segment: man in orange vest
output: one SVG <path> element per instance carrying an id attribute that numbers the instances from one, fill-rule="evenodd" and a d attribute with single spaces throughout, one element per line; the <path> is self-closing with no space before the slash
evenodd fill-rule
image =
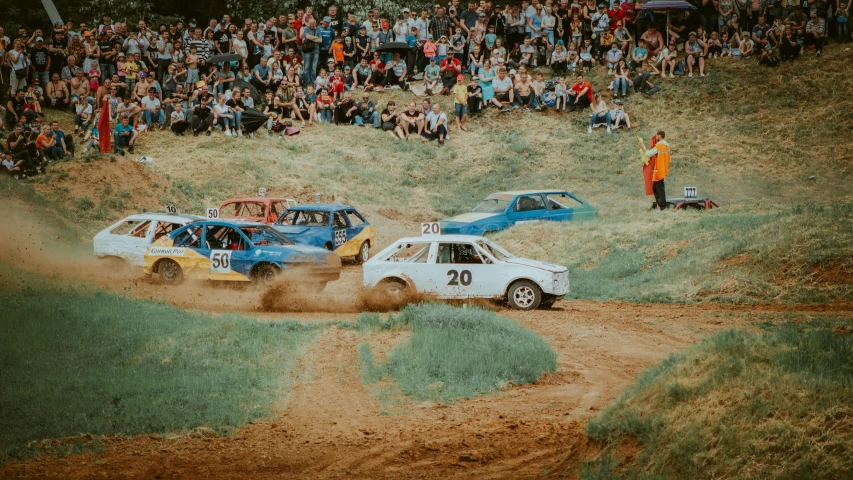
<path id="1" fill-rule="evenodd" d="M 656 137 L 652 140 L 656 140 L 651 149 L 645 151 L 645 156 L 649 158 L 656 156 L 655 166 L 652 175 L 652 188 L 656 204 L 660 210 L 665 210 L 668 205 L 666 200 L 664 180 L 668 174 L 669 165 L 671 152 L 670 147 L 665 140 L 665 132 L 661 130 L 657 132 Z"/>

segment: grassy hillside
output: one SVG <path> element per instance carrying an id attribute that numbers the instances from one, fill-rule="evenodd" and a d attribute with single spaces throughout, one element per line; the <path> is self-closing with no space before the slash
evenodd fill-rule
<path id="1" fill-rule="evenodd" d="M 706 212 L 659 212 L 642 219 L 610 219 L 570 224 L 540 224 L 514 228 L 496 235 L 496 240 L 513 252 L 523 252 L 536 258 L 570 266 L 572 298 L 639 301 L 690 301 L 781 302 L 790 303 L 848 301 L 853 297 L 853 203 L 828 203 L 765 208 L 734 207 Z"/>
<path id="2" fill-rule="evenodd" d="M 586 428 L 588 437 L 605 445 L 600 458 L 585 465 L 581 478 L 588 480 L 607 479 L 702 479 L 725 478 L 798 479 L 848 479 L 853 468 L 853 364 L 853 323 L 849 320 L 824 319 L 801 325 L 791 324 L 765 325 L 761 332 L 727 331 L 714 335 L 646 372 L 614 403 L 589 422 Z"/>
<path id="3" fill-rule="evenodd" d="M 315 330 L 295 322 L 261 323 L 254 319 L 230 315 L 214 316 L 184 312 L 169 306 L 112 295 L 83 286 L 59 285 L 4 266 L 0 272 L 2 280 L 0 334 L 0 412 L 0 460 L 29 456 L 55 444 L 41 445 L 26 442 L 88 434 L 137 434 L 178 432 L 204 426 L 223 433 L 269 413 L 285 387 L 302 345 L 314 338 Z"/>

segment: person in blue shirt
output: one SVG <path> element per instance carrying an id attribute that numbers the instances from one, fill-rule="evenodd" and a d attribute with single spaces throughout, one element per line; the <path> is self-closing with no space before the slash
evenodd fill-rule
<path id="1" fill-rule="evenodd" d="M 134 145 L 138 134 L 131 124 L 129 124 L 129 116 L 122 116 L 121 122 L 116 125 L 114 132 L 114 153 L 124 155 L 124 151 L 123 148 L 127 148 L 128 152 L 133 153 L 134 149 Z"/>
<path id="2" fill-rule="evenodd" d="M 319 65 L 325 65 L 327 60 L 329 57 L 329 50 L 336 35 L 334 29 L 330 27 L 331 17 L 325 16 L 320 26 L 317 27 L 317 33 L 321 40 L 319 47 Z"/>
<path id="3" fill-rule="evenodd" d="M 254 67 L 252 76 L 250 83 L 256 87 L 260 92 L 268 89 L 271 83 L 271 69 L 268 65 L 267 58 L 261 57 L 259 64 Z"/>

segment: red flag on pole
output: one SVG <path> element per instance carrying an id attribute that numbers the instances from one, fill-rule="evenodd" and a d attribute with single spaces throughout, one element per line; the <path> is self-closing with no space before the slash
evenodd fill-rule
<path id="1" fill-rule="evenodd" d="M 108 99 L 104 103 L 99 120 L 98 125 L 99 141 L 101 153 L 111 153 L 111 142 L 112 132 L 110 128 L 110 103 Z"/>

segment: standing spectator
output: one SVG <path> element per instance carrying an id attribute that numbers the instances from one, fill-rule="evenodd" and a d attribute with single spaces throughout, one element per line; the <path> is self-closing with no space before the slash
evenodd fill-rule
<path id="1" fill-rule="evenodd" d="M 28 74 L 30 69 L 31 63 L 24 49 L 24 43 L 20 40 L 15 40 L 13 49 L 7 53 L 7 61 L 11 68 L 10 75 L 10 79 L 11 93 L 14 94 L 18 91 L 25 91 L 27 83 Z"/>
<path id="2" fill-rule="evenodd" d="M 652 149 L 647 150 L 640 140 L 640 146 L 645 152 L 645 156 L 650 158 L 657 155 L 656 162 L 652 177 L 652 189 L 654 194 L 657 207 L 661 210 L 667 209 L 668 205 L 666 201 L 666 197 L 664 180 L 668 174 L 671 152 L 670 147 L 665 140 L 665 131 L 659 130 L 655 137 L 657 141 Z"/>
<path id="3" fill-rule="evenodd" d="M 316 19 L 310 18 L 307 26 L 303 26 L 300 33 L 303 63 L 304 67 L 303 77 L 303 84 L 309 85 L 315 82 L 319 56 L 320 44 L 323 42 L 316 26 Z"/>
<path id="4" fill-rule="evenodd" d="M 47 85 L 50 79 L 51 59 L 50 53 L 42 37 L 37 37 L 35 40 L 35 46 L 30 49 L 30 59 L 34 72 L 34 77 L 43 85 Z"/>
<path id="5" fill-rule="evenodd" d="M 464 75 L 458 75 L 456 80 L 457 82 L 452 89 L 452 94 L 454 98 L 454 113 L 456 126 L 458 131 L 467 131 L 466 123 L 468 115 L 468 88 L 463 84 L 464 80 Z"/>

